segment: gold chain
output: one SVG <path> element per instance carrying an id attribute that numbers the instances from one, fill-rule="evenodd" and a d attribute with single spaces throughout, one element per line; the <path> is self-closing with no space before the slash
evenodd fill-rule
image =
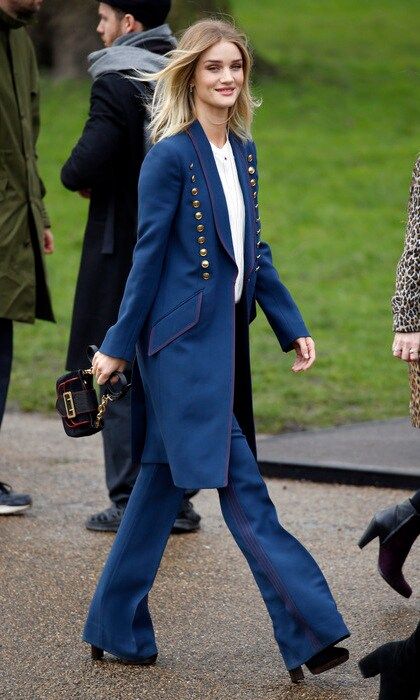
<path id="1" fill-rule="evenodd" d="M 108 395 L 104 395 L 102 399 L 100 404 L 99 404 L 97 416 L 95 423 L 95 428 L 99 428 L 100 426 L 101 420 L 105 413 L 108 403 L 112 400 L 110 396 Z"/>
<path id="2" fill-rule="evenodd" d="M 98 407 L 98 411 L 97 416 L 95 422 L 95 428 L 99 428 L 103 417 L 105 413 L 108 404 L 113 398 L 107 394 L 103 396 L 103 397 Z M 92 368 L 83 370 L 83 374 L 88 375 L 93 375 L 94 373 Z"/>

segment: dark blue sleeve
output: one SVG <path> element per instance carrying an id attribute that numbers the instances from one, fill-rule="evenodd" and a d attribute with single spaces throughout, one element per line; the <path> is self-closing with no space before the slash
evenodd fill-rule
<path id="1" fill-rule="evenodd" d="M 281 281 L 272 261 L 271 249 L 267 243 L 262 242 L 259 250 L 261 256 L 258 261 L 260 266 L 257 272 L 256 291 L 256 299 L 267 318 L 282 348 L 286 352 L 292 349 L 293 343 L 298 337 L 308 337 L 310 334 L 304 322 L 299 310 L 290 293 Z"/>
<path id="2" fill-rule="evenodd" d="M 272 254 L 269 244 L 261 240 L 258 249 L 258 265 L 256 283 L 256 299 L 268 320 L 282 348 L 286 352 L 293 348 L 293 342 L 300 337 L 308 337 L 310 334 L 304 322 L 299 310 L 290 293 L 281 281 L 272 260 Z M 257 163 L 257 156 L 255 146 L 253 143 L 251 147 L 254 154 L 255 163 Z"/>
<path id="3" fill-rule="evenodd" d="M 132 268 L 129 275 L 116 324 L 108 330 L 100 350 L 107 355 L 132 362 L 135 352 L 135 346 L 151 308 L 157 292 L 173 219 L 179 203 L 182 185 L 181 172 L 177 153 L 167 141 L 163 140 L 153 147 L 145 158 L 140 172 L 139 187 L 139 219 L 138 240 L 134 251 Z"/>

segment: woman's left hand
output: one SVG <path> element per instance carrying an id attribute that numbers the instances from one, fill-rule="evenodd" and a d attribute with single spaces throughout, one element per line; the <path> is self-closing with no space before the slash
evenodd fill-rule
<path id="1" fill-rule="evenodd" d="M 315 361 L 316 357 L 315 346 L 313 339 L 310 337 L 302 337 L 295 340 L 293 344 L 296 354 L 296 358 L 292 366 L 292 371 L 295 372 L 305 371 L 311 367 Z"/>

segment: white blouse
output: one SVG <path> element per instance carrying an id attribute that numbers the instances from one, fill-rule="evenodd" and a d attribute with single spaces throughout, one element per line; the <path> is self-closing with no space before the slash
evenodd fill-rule
<path id="1" fill-rule="evenodd" d="M 243 288 L 244 268 L 244 249 L 245 227 L 245 209 L 242 191 L 239 180 L 234 155 L 228 138 L 225 144 L 221 149 L 210 143 L 215 159 L 227 204 L 235 261 L 238 268 L 238 272 L 235 284 L 235 304 L 239 301 L 241 297 Z"/>

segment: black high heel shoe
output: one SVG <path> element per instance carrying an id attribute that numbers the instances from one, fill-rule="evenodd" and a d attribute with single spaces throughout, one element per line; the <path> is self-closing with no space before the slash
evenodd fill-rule
<path id="1" fill-rule="evenodd" d="M 119 656 L 117 660 L 124 664 L 129 665 L 149 666 L 155 664 L 158 655 L 157 653 L 149 657 L 145 657 L 141 659 L 134 660 L 121 658 Z M 104 655 L 104 650 L 91 644 L 91 657 L 93 661 L 99 661 L 103 659 Z"/>
<path id="2" fill-rule="evenodd" d="M 381 575 L 388 584 L 397 592 L 408 599 L 413 591 L 403 576 L 402 567 L 414 542 L 420 533 L 420 516 L 409 499 L 401 503 L 387 508 L 376 513 L 360 540 L 358 544 L 361 549 L 378 536 L 380 542 L 378 562 L 378 568 Z"/>
<path id="3" fill-rule="evenodd" d="M 380 674 L 380 691 L 379 700 L 417 700 L 420 692 L 420 623 L 416 630 L 408 639 L 384 644 L 358 662 L 360 671 L 366 679 Z"/>
<path id="4" fill-rule="evenodd" d="M 339 647 L 330 646 L 320 652 L 309 659 L 305 664 L 306 668 L 314 675 L 317 675 L 333 668 L 345 662 L 349 659 L 349 653 L 347 649 Z M 290 677 L 293 683 L 298 683 L 304 679 L 304 675 L 302 667 L 300 666 L 296 668 L 289 670 Z"/>

